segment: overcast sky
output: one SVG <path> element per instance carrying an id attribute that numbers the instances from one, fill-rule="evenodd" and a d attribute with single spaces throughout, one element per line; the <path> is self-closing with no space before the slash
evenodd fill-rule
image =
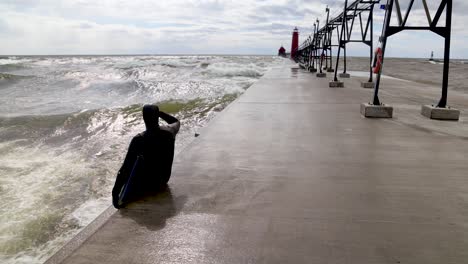
<path id="1" fill-rule="evenodd" d="M 282 43 L 289 52 L 291 41 L 291 32 L 296 25 L 299 29 L 301 36 L 300 43 L 311 33 L 314 19 L 325 20 L 325 6 L 329 4 L 332 14 L 340 12 L 343 7 L 344 0 L 281 0 L 277 1 L 261 0 L 235 0 L 228 1 L 202 0 L 21 0 L 0 0 L 0 54 L 6 55 L 51 54 L 275 54 Z M 390 39 L 388 56 L 413 57 L 427 57 L 433 49 L 439 58 L 443 53 L 443 42 L 441 38 L 431 33 L 404 32 Z M 454 10 L 452 48 L 452 58 L 468 58 L 468 28 L 468 18 L 464 18 L 464 12 L 468 12 L 468 0 L 459 0 L 454 2 Z M 367 55 L 368 51 L 361 45 L 355 44 L 350 47 L 350 55 Z M 420 4 L 416 4 L 413 22 L 425 22 L 425 17 Z M 384 11 L 376 9 L 376 24 L 375 36 L 380 34 Z M 434 12 L 441 0 L 428 0 Z M 408 0 L 400 0 L 403 7 Z"/>

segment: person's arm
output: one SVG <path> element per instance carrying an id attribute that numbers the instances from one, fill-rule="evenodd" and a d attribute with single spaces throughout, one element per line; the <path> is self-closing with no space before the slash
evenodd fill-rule
<path id="1" fill-rule="evenodd" d="M 120 193 L 123 186 L 127 181 L 132 169 L 133 165 L 134 164 L 136 160 L 137 154 L 136 138 L 133 138 L 131 142 L 126 156 L 124 162 L 117 175 L 115 184 L 114 185 L 112 192 L 112 201 L 115 208 L 119 208 L 118 204 L 119 196 Z"/>
<path id="2" fill-rule="evenodd" d="M 168 125 L 167 127 L 174 136 L 177 134 L 180 128 L 180 121 L 176 118 L 164 112 L 160 111 L 159 113 L 159 117 L 169 124 Z"/>

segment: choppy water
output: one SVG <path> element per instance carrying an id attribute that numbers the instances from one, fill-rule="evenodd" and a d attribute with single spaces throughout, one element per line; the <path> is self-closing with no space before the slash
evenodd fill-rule
<path id="1" fill-rule="evenodd" d="M 401 58 L 386 58 L 384 63 L 383 74 L 393 77 L 417 82 L 440 88 L 442 84 L 443 68 L 443 63 L 439 62 L 431 62 L 427 59 Z M 449 78 L 449 89 L 452 90 L 464 93 L 468 93 L 468 84 L 467 80 L 468 76 L 468 60 L 451 60 Z M 351 57 L 348 61 L 348 70 L 355 71 L 369 71 L 368 65 L 370 64 L 368 58 Z M 449 93 L 449 101 L 451 96 L 457 96 Z"/>
<path id="2" fill-rule="evenodd" d="M 183 125 L 176 143 L 176 152 L 193 139 L 193 134 L 211 118 L 250 86 L 272 66 L 285 62 L 282 58 L 259 56 L 57 56 L 53 57 L 0 57 L 0 263 L 40 263 L 44 261 L 111 204 L 110 193 L 117 171 L 123 159 L 131 137 L 144 130 L 141 114 L 141 106 L 146 103 L 157 103 L 164 110 L 174 114 L 181 119 Z"/>

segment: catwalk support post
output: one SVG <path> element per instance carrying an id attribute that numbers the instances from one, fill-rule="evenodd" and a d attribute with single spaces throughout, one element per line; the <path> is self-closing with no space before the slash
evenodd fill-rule
<path id="1" fill-rule="evenodd" d="M 442 92 L 440 100 L 436 106 L 432 106 L 428 105 L 422 106 L 421 113 L 425 116 L 432 119 L 449 120 L 459 120 L 460 112 L 459 110 L 451 108 L 447 105 L 448 97 L 448 90 L 450 55 L 452 16 L 452 0 L 441 0 L 434 17 L 431 16 L 426 0 L 422 0 L 428 23 L 427 25 L 409 26 L 406 25 L 409 17 L 413 14 L 413 8 L 415 0 L 410 0 L 407 10 L 403 18 L 398 0 L 387 0 L 385 19 L 381 39 L 382 61 L 380 69 L 377 74 L 374 92 L 373 105 L 381 105 L 378 93 L 379 93 L 381 76 L 383 71 L 383 63 L 387 46 L 387 39 L 391 36 L 405 30 L 424 31 L 431 31 L 444 38 L 444 63 L 442 81 Z M 397 25 L 392 25 L 391 21 L 393 9 L 396 9 L 398 21 Z M 439 21 L 445 10 L 445 25 L 439 25 Z"/>

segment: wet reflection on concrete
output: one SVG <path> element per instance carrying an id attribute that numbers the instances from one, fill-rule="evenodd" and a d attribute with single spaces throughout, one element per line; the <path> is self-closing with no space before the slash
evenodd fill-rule
<path id="1" fill-rule="evenodd" d="M 166 220 L 177 215 L 184 206 L 187 200 L 186 195 L 174 197 L 169 186 L 165 187 L 152 193 L 148 193 L 141 197 L 136 201 L 130 204 L 125 208 L 118 211 L 123 218 L 131 218 L 140 225 L 144 226 L 149 230 L 155 231 L 164 228 L 166 224 Z"/>

